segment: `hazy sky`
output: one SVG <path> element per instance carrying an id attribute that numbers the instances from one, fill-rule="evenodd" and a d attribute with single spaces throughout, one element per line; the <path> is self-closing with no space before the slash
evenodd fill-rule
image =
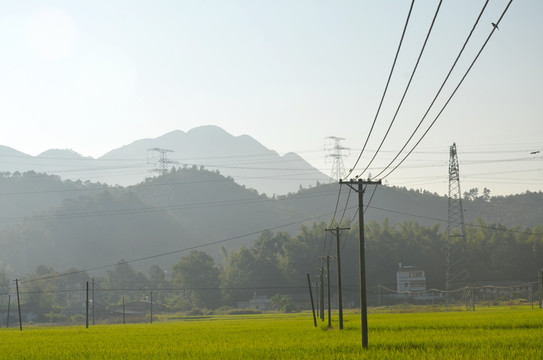
<path id="1" fill-rule="evenodd" d="M 0 13 L 0 143 L 34 156 L 50 148 L 70 148 L 86 156 L 96 157 L 138 139 L 156 137 L 176 129 L 186 131 L 205 124 L 217 125 L 234 135 L 248 134 L 280 155 L 293 150 L 327 174 L 332 163 L 325 163 L 324 138 L 331 135 L 345 138 L 341 145 L 352 148 L 350 157 L 344 159 L 346 169 L 352 166 L 364 143 L 377 110 L 410 5 L 409 0 L 369 1 L 352 0 L 194 1 L 21 1 L 3 1 Z M 489 187 L 493 195 L 543 190 L 543 0 L 518 0 L 513 2 L 479 59 L 454 98 L 411 157 L 387 179 L 391 185 L 428 189 L 443 194 L 447 193 L 449 148 L 455 141 L 459 152 L 462 189 Z M 369 170 L 374 175 L 396 155 L 421 118 L 448 71 L 485 2 L 481 0 L 444 1 L 413 82 L 386 141 Z M 409 78 L 438 2 L 418 0 L 413 9 L 412 17 L 383 108 L 358 169 L 364 168 L 383 138 Z M 508 0 L 490 0 L 480 23 L 457 68 L 421 129 L 425 130 L 465 72 L 507 4 Z"/>

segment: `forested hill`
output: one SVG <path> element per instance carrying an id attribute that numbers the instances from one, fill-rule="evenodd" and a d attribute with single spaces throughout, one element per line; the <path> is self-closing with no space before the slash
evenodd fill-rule
<path id="1" fill-rule="evenodd" d="M 15 223 L 20 221 L 36 212 L 44 211 L 61 205 L 63 200 L 70 198 L 76 198 L 85 195 L 89 196 L 98 194 L 111 187 L 104 184 L 78 181 L 62 180 L 59 176 L 29 171 L 24 173 L 14 172 L 15 173 L 3 172 L 0 173 L 0 229 L 6 225 Z"/>
<path id="2" fill-rule="evenodd" d="M 381 222 L 387 217 L 390 224 L 397 224 L 405 220 L 411 220 L 425 226 L 432 226 L 437 223 L 443 223 L 443 230 L 446 230 L 448 214 L 448 197 L 425 191 L 421 191 L 404 188 L 385 186 L 367 187 L 364 197 L 364 204 L 369 206 L 365 214 L 366 219 Z M 486 223 L 503 225 L 510 227 L 533 228 L 543 223 L 543 192 L 527 192 L 522 194 L 493 197 L 475 197 L 464 194 L 463 203 L 465 224 L 478 223 L 479 219 Z M 333 209 L 337 201 L 340 187 L 338 183 L 322 185 L 308 189 L 302 189 L 295 194 L 278 198 L 303 213 L 309 213 L 314 209 Z M 345 201 L 349 199 L 346 216 L 353 216 L 358 202 L 358 196 L 353 192 L 349 195 L 350 188 L 342 184 L 340 200 L 338 207 L 341 216 L 345 207 Z"/>
<path id="3" fill-rule="evenodd" d="M 211 244 L 200 249 L 206 251 L 219 260 L 223 257 L 222 246 L 231 251 L 244 245 L 250 246 L 263 230 L 286 231 L 293 235 L 297 234 L 302 224 L 331 221 L 340 188 L 338 184 L 325 184 L 284 196 L 269 198 L 235 183 L 233 179 L 202 168 L 188 167 L 173 170 L 169 173 L 130 187 L 109 187 L 99 184 L 64 181 L 57 177 L 32 172 L 21 174 L 4 174 L 0 177 L 2 202 L 0 237 L 0 267 L 11 266 L 15 271 L 31 272 L 38 264 L 53 265 L 60 270 L 75 266 L 89 268 L 114 263 L 120 259 L 136 259 L 152 256 L 147 263 L 141 261 L 142 267 L 156 262 L 167 269 L 184 253 L 178 251 Z M 375 191 L 371 188 L 366 189 L 365 205 L 372 199 L 364 220 L 383 224 L 386 218 L 391 227 L 407 220 L 424 226 L 440 225 L 440 231 L 446 231 L 447 209 L 447 198 L 434 194 L 380 185 Z M 477 217 L 489 224 L 500 224 L 510 227 L 532 228 L 542 223 L 543 193 L 527 193 L 508 197 L 465 199 L 465 222 L 477 223 Z M 342 186 L 336 221 L 356 216 L 357 194 Z M 152 257 L 168 253 L 172 255 Z"/>
<path id="4" fill-rule="evenodd" d="M 132 187 L 102 188 L 98 194 L 86 195 L 84 185 L 81 192 L 74 191 L 70 183 L 66 183 L 65 191 L 55 190 L 56 197 L 44 200 L 35 211 L 29 207 L 27 202 L 17 211 L 27 217 L 17 217 L 18 223 L 5 225 L 0 232 L 0 261 L 3 266 L 11 265 L 16 270 L 29 271 L 39 264 L 43 264 L 61 269 L 73 266 L 93 267 L 97 265 L 114 263 L 121 258 L 133 259 L 171 252 L 171 256 L 160 257 L 159 262 L 168 268 L 179 257 L 176 251 L 206 244 L 218 243 L 205 249 L 218 258 L 220 246 L 235 247 L 252 242 L 263 229 L 291 223 L 295 217 L 292 209 L 285 208 L 279 203 L 237 184 L 230 178 L 196 167 L 172 170 L 166 175 L 151 179 Z M 10 176 L 11 181 L 22 183 L 27 175 Z M 30 195 L 19 189 L 13 197 Z M 282 229 L 296 232 L 298 224 Z M 48 193 L 49 190 L 32 191 L 37 194 Z M 55 205 L 61 197 L 65 197 L 59 206 Z M 18 202 L 14 199 L 11 204 L 16 207 Z M 249 234 L 254 236 L 239 236 Z M 50 206 L 46 207 L 46 200 Z"/>

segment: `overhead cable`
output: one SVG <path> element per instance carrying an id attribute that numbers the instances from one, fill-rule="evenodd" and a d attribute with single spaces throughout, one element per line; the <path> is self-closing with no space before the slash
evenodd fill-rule
<path id="1" fill-rule="evenodd" d="M 449 78 L 460 58 L 473 33 L 477 26 L 485 10 L 489 0 L 486 1 L 476 20 L 476 21 L 471 30 L 461 49 L 449 71 L 436 94 L 433 99 L 422 118 L 408 139 L 400 150 L 397 154 L 384 169 L 375 176 L 377 178 L 389 168 L 400 155 L 405 148 L 409 143 L 416 133 L 423 122 L 426 118 Z"/>
<path id="2" fill-rule="evenodd" d="M 347 174 L 344 179 L 346 179 L 352 174 L 361 158 L 364 152 L 375 125 L 387 91 L 398 57 L 404 38 L 409 22 L 415 0 L 412 0 L 411 4 L 406 20 L 403 30 L 402 34 L 394 59 L 383 93 L 376 113 L 371 127 L 363 147 L 357 159 L 352 167 Z"/>
<path id="3" fill-rule="evenodd" d="M 489 41 L 497 27 L 497 26 L 493 26 L 491 31 L 487 38 L 469 67 L 460 81 L 454 90 L 433 121 L 417 142 L 398 164 L 384 176 L 380 179 L 383 179 L 387 177 L 392 173 L 407 159 L 414 149 L 418 146 L 438 119 L 451 100 L 454 96 L 461 85 L 471 70 Z M 510 0 L 500 17 L 496 24 L 498 26 L 502 19 L 509 7 L 513 0 Z"/>
<path id="4" fill-rule="evenodd" d="M 421 59 L 430 36 L 441 7 L 442 0 L 440 0 L 424 42 L 414 67 L 410 77 L 403 94 L 392 119 L 382 140 L 373 156 L 362 172 L 357 177 L 361 177 L 374 161 L 381 148 L 385 141 L 393 125 L 409 89 L 412 81 L 417 70 Z"/>

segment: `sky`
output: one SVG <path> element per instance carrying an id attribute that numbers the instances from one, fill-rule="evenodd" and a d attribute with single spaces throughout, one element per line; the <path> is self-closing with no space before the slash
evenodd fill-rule
<path id="1" fill-rule="evenodd" d="M 360 160 L 350 176 L 376 176 L 394 159 L 424 115 L 466 39 L 485 1 L 464 0 L 444 1 L 406 96 L 385 138 L 407 85 L 439 1 L 416 0 L 399 56 L 378 117 L 376 115 L 409 10 L 411 1 L 308 0 L 92 1 L 3 1 L 0 14 L 0 120 L 0 144 L 34 156 L 50 148 L 71 149 L 83 155 L 98 158 L 111 150 L 143 138 L 154 138 L 174 130 L 186 131 L 202 125 L 217 125 L 233 135 L 250 135 L 265 146 L 282 154 L 294 151 L 325 173 L 330 174 L 333 164 L 328 136 L 341 137 L 343 167 L 350 170 L 361 153 Z M 492 196 L 543 190 L 543 21 L 543 2 L 539 0 L 513 1 L 471 71 L 429 131 L 407 159 L 382 181 L 391 185 L 447 194 L 449 149 L 456 142 L 459 160 L 462 190 L 490 188 Z M 510 0 L 491 0 L 453 73 L 421 127 L 403 153 L 413 148 L 455 89 Z M 375 117 L 375 125 L 361 155 Z"/>

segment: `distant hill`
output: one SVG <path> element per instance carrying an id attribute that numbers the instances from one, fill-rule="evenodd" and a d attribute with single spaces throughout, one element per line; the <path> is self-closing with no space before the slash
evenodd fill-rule
<path id="1" fill-rule="evenodd" d="M 219 170 L 222 174 L 233 177 L 237 182 L 267 195 L 284 194 L 297 191 L 300 186 L 306 187 L 321 182 L 328 182 L 330 178 L 313 167 L 298 155 L 291 153 L 281 156 L 274 151 L 267 148 L 248 135 L 233 136 L 217 126 L 201 126 L 186 132 L 176 130 L 154 139 L 142 139 L 109 152 L 99 159 L 103 161 L 115 162 L 116 159 L 135 163 L 145 155 L 148 163 L 147 168 L 158 167 L 159 153 L 155 151 L 148 151 L 154 148 L 173 150 L 166 154 L 168 161 L 181 166 L 204 166 L 208 169 Z"/>
<path id="2" fill-rule="evenodd" d="M 110 151 L 98 159 L 83 156 L 72 150 L 50 149 L 35 157 L 23 153 L 5 146 L 0 146 L 0 172 L 23 172 L 31 170 L 36 172 L 59 175 L 64 179 L 88 181 L 125 186 L 137 184 L 153 174 L 152 170 L 160 168 L 160 153 L 148 149 L 165 149 L 165 159 L 167 167 L 188 165 L 204 166 L 208 169 L 218 170 L 223 174 L 231 176 L 239 183 L 269 195 L 296 192 L 300 186 L 305 187 L 321 182 L 329 182 L 329 177 L 313 167 L 301 157 L 294 153 L 289 153 L 282 156 L 264 146 L 248 135 L 234 136 L 216 126 L 201 126 L 186 132 L 176 130 L 155 138 L 137 140 L 132 143 Z"/>
<path id="3" fill-rule="evenodd" d="M 45 209 L 39 204 L 35 204 L 35 211 L 18 218 L 5 215 L 9 223 L 0 230 L 0 263 L 21 271 L 27 271 L 40 264 L 48 264 L 60 269 L 75 266 L 93 267 L 97 264 L 107 264 L 118 261 L 121 257 L 131 259 L 174 251 L 172 255 L 158 260 L 167 267 L 178 261 L 180 254 L 174 252 L 179 249 L 189 249 L 194 246 L 217 242 L 216 246 L 205 248 L 219 257 L 223 239 L 232 239 L 223 245 L 238 248 L 245 243 L 252 243 L 261 231 L 271 224 L 282 225 L 292 221 L 292 211 L 288 211 L 268 198 L 237 184 L 230 178 L 194 166 L 175 170 L 166 175 L 150 179 L 137 185 L 125 188 L 117 187 L 94 188 L 95 194 L 87 195 L 83 183 L 73 187 L 71 182 L 65 182 L 64 189 L 33 191 L 19 190 L 11 195 L 16 199 L 25 196 L 36 199 L 43 195 L 51 207 Z M 26 174 L 12 179 L 13 183 L 28 183 L 21 178 L 33 178 Z M 44 183 L 54 183 L 55 177 L 42 174 Z M 17 210 L 19 214 L 31 211 L 27 203 Z M 15 200 L 9 206 L 15 210 L 18 206 Z M 253 234 L 247 238 L 238 235 Z M 55 198 L 47 198 L 54 193 Z M 292 227 L 283 230 L 296 230 Z M 71 197 L 66 195 L 73 191 Z"/>
<path id="4" fill-rule="evenodd" d="M 73 267 L 91 268 L 114 263 L 123 258 L 127 260 L 150 257 L 149 262 L 139 262 L 139 266 L 158 264 L 167 269 L 184 254 L 181 250 L 210 244 L 201 248 L 220 260 L 222 255 L 221 248 L 234 249 L 251 244 L 263 230 L 286 231 L 296 236 L 301 225 L 321 221 L 330 222 L 338 197 L 339 184 L 326 184 L 303 189 L 285 196 L 268 197 L 235 182 L 233 178 L 194 165 L 175 169 L 164 175 L 148 179 L 136 185 L 127 187 L 110 187 L 98 183 L 61 181 L 59 177 L 31 172 L 11 175 L 3 174 L 0 178 L 0 186 L 3 203 L 0 221 L 0 265 L 12 267 L 15 271 L 30 272 L 39 264 L 54 266 L 58 271 Z M 435 194 L 379 185 L 374 194 L 373 188 L 366 189 L 364 203 L 372 202 L 364 214 L 366 223 L 374 220 L 381 224 L 386 218 L 391 226 L 401 226 L 404 221 L 415 221 L 427 227 L 441 222 L 441 232 L 446 231 L 447 211 L 447 198 Z M 464 202 L 466 223 L 477 223 L 477 217 L 490 224 L 497 223 L 510 227 L 531 228 L 542 224 L 543 192 L 493 198 L 489 201 L 477 199 Z M 344 185 L 335 221 L 356 217 L 357 196 Z"/>
<path id="5" fill-rule="evenodd" d="M 107 185 L 96 183 L 66 180 L 62 181 L 60 177 L 55 175 L 49 175 L 32 171 L 22 173 L 0 173 L 0 197 L 1 201 L 0 212 L 0 229 L 8 225 L 17 223 L 38 213 L 60 206 L 65 199 L 77 197 L 95 195 L 109 188 Z"/>

